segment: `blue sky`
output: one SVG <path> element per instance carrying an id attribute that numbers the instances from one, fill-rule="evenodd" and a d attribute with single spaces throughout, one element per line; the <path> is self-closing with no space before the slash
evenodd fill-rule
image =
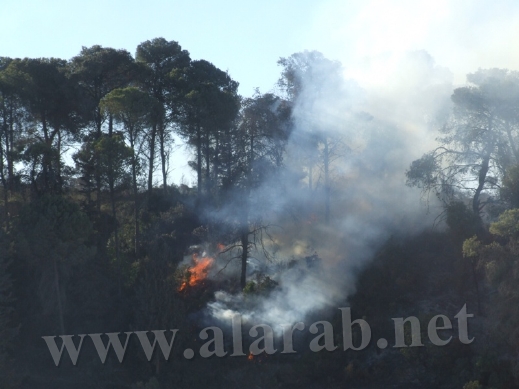
<path id="1" fill-rule="evenodd" d="M 426 50 L 439 66 L 447 68 L 452 72 L 455 84 L 464 83 L 465 75 L 480 68 L 501 67 L 519 70 L 519 50 L 515 49 L 519 31 L 519 2 L 510 0 L 268 0 L 261 1 L 237 0 L 207 1 L 150 0 L 146 1 L 98 0 L 83 1 L 71 0 L 0 0 L 0 24 L 3 28 L 0 43 L 0 56 L 17 57 L 57 57 L 69 59 L 80 52 L 82 46 L 99 45 L 126 49 L 133 54 L 138 44 L 146 40 L 161 37 L 179 42 L 196 59 L 206 59 L 229 73 L 240 85 L 240 94 L 250 97 L 257 86 L 264 93 L 273 88 L 281 71 L 276 63 L 278 59 L 306 49 L 321 51 L 327 58 L 342 61 L 347 77 L 355 78 L 362 86 L 382 88 L 391 80 L 399 57 L 409 50 Z M 173 179 L 178 182 L 180 171 L 186 172 L 185 168 L 178 168 Z"/>
<path id="2" fill-rule="evenodd" d="M 0 19 L 2 27 L 2 38 L 0 42 L 0 55 L 14 57 L 59 57 L 68 59 L 79 52 L 82 46 L 100 45 L 127 49 L 133 54 L 137 45 L 146 40 L 161 36 L 169 40 L 176 40 L 196 59 L 204 58 L 230 73 L 242 86 L 241 93 L 249 96 L 257 85 L 266 91 L 276 81 L 279 71 L 276 62 L 278 58 L 306 49 L 317 49 L 329 57 L 350 65 L 361 58 L 386 52 L 413 49 L 425 49 L 443 66 L 449 67 L 455 72 L 472 71 L 479 66 L 513 66 L 519 62 L 517 51 L 511 49 L 519 35 L 519 2 L 504 0 L 367 0 L 363 1 L 333 0 L 266 0 L 262 2 L 242 0 L 205 1 L 151 0 L 146 1 L 98 0 L 83 1 L 71 0 L 3 0 L 0 4 Z"/>
<path id="3" fill-rule="evenodd" d="M 21 1 L 17 0 L 2 0 L 0 8 L 3 36 L 0 42 L 0 55 L 14 57 L 59 57 L 68 59 L 77 54 L 83 46 L 91 46 L 95 44 L 117 48 L 125 48 L 133 54 L 138 44 L 152 38 L 161 37 L 178 42 L 191 53 L 192 58 L 209 60 L 224 70 L 228 70 L 233 78 L 240 82 L 240 92 L 245 95 L 251 95 L 255 86 L 267 91 L 275 82 L 279 73 L 276 59 L 307 48 L 305 44 L 312 20 L 320 2 L 301 0 L 253 2 L 228 0 L 224 1 L 168 1 L 164 0 L 134 1 L 122 1 L 98 0 L 88 1 L 52 0 L 44 2 L 40 0 Z"/>
<path id="4" fill-rule="evenodd" d="M 305 49 L 317 49 L 330 58 L 340 60 L 353 75 L 358 75 L 366 60 L 384 54 L 420 49 L 427 50 L 439 65 L 450 68 L 458 82 L 463 82 L 465 74 L 480 67 L 498 67 L 519 68 L 519 52 L 511 49 L 519 35 L 519 2 L 507 0 L 293 0 L 266 0 L 262 2 L 243 0 L 208 1 L 150 0 L 146 1 L 98 0 L 83 1 L 71 0 L 1 0 L 0 5 L 0 19 L 2 27 L 2 38 L 0 42 L 0 55 L 14 57 L 59 57 L 68 59 L 77 54 L 83 46 L 99 45 L 127 49 L 133 54 L 137 45 L 146 40 L 159 37 L 177 41 L 196 59 L 205 59 L 230 72 L 231 76 L 240 83 L 240 94 L 251 95 L 256 86 L 265 92 L 272 88 L 279 74 L 277 59 Z M 364 77 L 375 78 L 372 73 Z"/>

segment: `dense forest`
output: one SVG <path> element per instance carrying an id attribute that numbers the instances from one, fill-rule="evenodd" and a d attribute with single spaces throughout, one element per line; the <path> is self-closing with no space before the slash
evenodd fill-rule
<path id="1" fill-rule="evenodd" d="M 519 388 L 519 312 L 519 210 L 519 72 L 502 69 L 481 69 L 467 76 L 467 85 L 449 90 L 447 98 L 430 113 L 435 141 L 423 157 L 408 161 L 395 126 L 356 105 L 353 97 L 363 93 L 359 86 L 343 77 L 341 64 L 315 51 L 300 52 L 279 60 L 280 78 L 273 91 L 245 98 L 238 94 L 238 82 L 207 60 L 195 60 L 176 42 L 158 38 L 140 43 L 133 57 L 128 51 L 99 46 L 85 47 L 73 59 L 0 57 L 0 373 L 0 387 L 11 388 L 317 388 Z M 363 351 L 342 351 L 340 335 L 334 334 L 337 347 L 314 353 L 307 348 L 314 335 L 304 331 L 294 341 L 295 354 L 269 353 L 186 358 L 184 348 L 201 349 L 200 330 L 208 326 L 230 327 L 229 312 L 240 313 L 246 329 L 261 322 L 276 325 L 327 320 L 340 329 L 341 307 L 351 307 L 352 317 L 367 320 L 373 333 L 394 343 L 393 317 L 417 316 L 426 335 L 427 322 L 438 313 L 453 318 L 465 304 L 472 317 L 469 328 L 473 343 L 463 344 L 454 331 L 452 342 L 440 348 L 424 338 L 421 347 L 381 348 L 374 339 Z M 169 360 L 157 350 L 147 357 L 133 335 L 122 363 L 116 350 L 101 362 L 91 341 L 86 339 L 75 364 L 65 350 L 57 367 L 43 337 L 74 335 L 107 334 L 179 329 Z M 178 140 L 184 142 L 193 158 L 186 162 L 197 177 L 194 184 L 170 182 L 170 171 Z M 405 338 L 411 344 L 410 327 L 406 327 Z M 428 63 L 422 52 L 415 55 Z"/>

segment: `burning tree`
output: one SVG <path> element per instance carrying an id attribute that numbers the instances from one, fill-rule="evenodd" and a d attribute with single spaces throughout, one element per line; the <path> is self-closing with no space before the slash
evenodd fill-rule
<path id="1" fill-rule="evenodd" d="M 190 267 L 182 269 L 181 274 L 181 284 L 178 291 L 184 291 L 187 286 L 195 286 L 201 283 L 205 279 L 207 278 L 209 270 L 214 262 L 214 258 L 207 256 L 203 256 L 200 258 L 198 254 L 196 253 L 192 254 L 192 258 L 194 265 Z"/>

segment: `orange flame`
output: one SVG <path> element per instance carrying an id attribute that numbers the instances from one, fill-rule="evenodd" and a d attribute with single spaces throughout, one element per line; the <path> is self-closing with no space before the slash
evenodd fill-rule
<path id="1" fill-rule="evenodd" d="M 249 360 L 253 360 L 254 359 L 254 355 L 251 353 L 250 352 L 247 358 Z"/>
<path id="2" fill-rule="evenodd" d="M 214 261 L 213 257 L 203 257 L 199 259 L 197 254 L 193 254 L 193 260 L 195 265 L 188 269 L 189 271 L 189 280 L 182 283 L 178 291 L 182 291 L 188 286 L 194 286 L 198 284 L 206 278 L 207 278 L 208 272 Z"/>

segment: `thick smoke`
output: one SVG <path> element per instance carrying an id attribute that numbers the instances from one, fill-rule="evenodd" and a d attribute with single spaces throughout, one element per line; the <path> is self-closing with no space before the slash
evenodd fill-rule
<path id="1" fill-rule="evenodd" d="M 259 270 L 279 283 L 279 287 L 266 297 L 250 297 L 217 292 L 213 303 L 209 303 L 206 314 L 227 323 L 235 313 L 254 323 L 267 323 L 276 327 L 304 320 L 307 315 L 328 308 L 333 309 L 346 304 L 346 299 L 355 289 L 355 275 L 373 256 L 377 249 L 391 237 L 400 237 L 416 233 L 434 224 L 417 190 L 405 186 L 405 171 L 413 160 L 418 158 L 433 145 L 436 127 L 449 111 L 452 77 L 449 71 L 436 65 L 428 53 L 419 50 L 397 57 L 375 58 L 366 63 L 364 76 L 386 64 L 391 71 L 377 84 L 345 79 L 343 68 L 338 76 L 327 69 L 316 69 L 314 76 L 306 78 L 293 113 L 295 126 L 287 147 L 283 186 L 278 177 L 274 177 L 253 194 L 258 202 L 268 203 L 268 222 L 279 227 L 272 230 L 272 241 L 267 241 L 267 250 L 274 254 L 274 263 L 268 263 L 261 252 L 252 253 L 258 258 L 251 261 L 251 268 Z M 322 156 L 307 141 L 315 133 L 327 140 L 333 151 L 329 169 L 330 187 L 330 217 L 327 223 L 324 216 L 326 197 Z M 301 168 L 310 157 L 316 161 L 314 169 Z"/>

